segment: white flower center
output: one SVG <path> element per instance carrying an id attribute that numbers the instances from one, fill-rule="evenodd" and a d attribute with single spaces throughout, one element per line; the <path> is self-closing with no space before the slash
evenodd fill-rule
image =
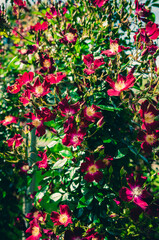
<path id="1" fill-rule="evenodd" d="M 4 120 L 5 123 L 8 122 L 12 121 L 13 117 L 11 116 L 6 116 Z"/>
<path id="2" fill-rule="evenodd" d="M 120 46 L 116 43 L 111 43 L 110 46 L 111 51 L 117 53 L 118 52 L 118 48 Z"/>
<path id="3" fill-rule="evenodd" d="M 88 115 L 89 117 L 94 115 L 95 113 L 95 109 L 92 107 L 87 107 L 86 110 L 87 117 Z"/>
<path id="4" fill-rule="evenodd" d="M 29 165 L 25 165 L 21 168 L 25 171 L 29 170 Z"/>
<path id="5" fill-rule="evenodd" d="M 42 86 L 38 86 L 35 88 L 35 92 L 38 94 L 42 94 L 44 92 L 44 88 Z"/>
<path id="6" fill-rule="evenodd" d="M 50 60 L 44 60 L 43 65 L 43 67 L 49 68 L 51 65 L 51 64 Z"/>
<path id="7" fill-rule="evenodd" d="M 77 143 L 79 140 L 78 136 L 77 135 L 73 137 L 73 142 Z"/>
<path id="8" fill-rule="evenodd" d="M 143 189 L 139 187 L 135 187 L 132 191 L 134 197 L 138 197 L 138 196 L 142 195 Z"/>
<path id="9" fill-rule="evenodd" d="M 25 49 L 21 49 L 21 54 L 23 54 L 27 53 L 27 50 Z"/>
<path id="10" fill-rule="evenodd" d="M 68 216 L 65 214 L 61 214 L 59 218 L 59 222 L 64 223 L 66 223 L 68 219 Z"/>
<path id="11" fill-rule="evenodd" d="M 125 88 L 125 83 L 122 81 L 118 82 L 116 82 L 115 85 L 115 90 L 119 91 Z"/>
<path id="12" fill-rule="evenodd" d="M 97 169 L 96 165 L 92 165 L 88 168 L 88 172 L 91 174 L 93 174 L 99 170 Z"/>
<path id="13" fill-rule="evenodd" d="M 72 41 L 74 38 L 74 34 L 70 33 L 66 33 L 66 35 L 65 35 L 68 41 Z"/>
<path id="14" fill-rule="evenodd" d="M 150 111 L 149 113 L 145 113 L 144 116 L 145 122 L 149 124 L 154 122 L 155 115 L 153 115 Z"/>
<path id="15" fill-rule="evenodd" d="M 32 123 L 36 128 L 40 126 L 41 122 L 38 118 L 36 120 L 35 118 L 32 122 Z"/>
<path id="16" fill-rule="evenodd" d="M 32 235 L 34 236 L 38 236 L 39 234 L 39 227 L 34 226 L 32 229 Z"/>
<path id="17" fill-rule="evenodd" d="M 145 137 L 147 138 L 145 139 L 147 143 L 151 144 L 150 145 L 156 142 L 156 136 L 153 134 L 149 134 Z"/>

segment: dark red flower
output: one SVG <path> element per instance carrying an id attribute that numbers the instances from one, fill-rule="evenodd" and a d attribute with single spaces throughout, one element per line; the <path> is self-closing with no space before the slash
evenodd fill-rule
<path id="1" fill-rule="evenodd" d="M 130 188 L 122 187 L 119 192 L 119 197 L 124 201 L 128 202 L 132 201 L 133 202 L 140 207 L 145 210 L 148 206 L 146 199 L 150 199 L 151 197 L 150 193 L 147 192 L 145 188 L 144 190 L 142 187 L 147 178 L 143 176 L 138 174 L 135 181 L 133 173 L 129 174 L 131 175 L 127 175 L 126 179 Z"/>
<path id="2" fill-rule="evenodd" d="M 142 103 L 141 108 L 139 112 L 142 119 L 143 125 L 142 123 L 142 128 L 143 130 L 148 129 L 155 130 L 159 125 L 159 121 L 155 120 L 155 119 L 159 114 L 159 110 L 156 109 L 153 105 L 148 102 L 148 100 L 146 100 Z"/>
<path id="3" fill-rule="evenodd" d="M 143 56 L 149 53 L 149 54 L 154 55 L 156 52 L 158 48 L 159 47 L 154 44 L 150 45 L 147 45 L 145 50 L 143 51 L 141 55 Z"/>
<path id="4" fill-rule="evenodd" d="M 4 125 L 5 126 L 6 126 L 12 123 L 17 123 L 18 118 L 11 115 L 7 115 L 9 116 L 5 116 L 5 119 L 0 121 L 0 124 Z"/>
<path id="5" fill-rule="evenodd" d="M 15 149 L 16 148 L 18 147 L 22 144 L 23 140 L 23 139 L 21 135 L 19 134 L 15 134 L 14 137 L 7 140 L 8 146 L 9 147 L 11 147 L 12 148 L 14 144 Z"/>
<path id="6" fill-rule="evenodd" d="M 67 146 L 72 146 L 76 148 L 78 146 L 80 146 L 83 141 L 83 139 L 86 134 L 85 130 L 83 129 L 81 129 L 77 130 L 75 126 L 72 124 L 69 129 L 69 131 L 62 140 L 62 143 Z"/>
<path id="7" fill-rule="evenodd" d="M 43 72 L 41 73 L 47 72 L 52 74 L 55 70 L 55 68 L 53 64 L 54 64 L 54 61 L 52 57 L 48 57 L 50 56 L 47 54 L 45 55 L 41 55 L 40 58 L 40 63 L 42 67 L 40 70 L 40 72 Z"/>
<path id="8" fill-rule="evenodd" d="M 61 115 L 64 117 L 68 118 L 75 115 L 80 109 L 80 104 L 81 103 L 77 102 L 73 104 L 69 104 L 70 97 L 66 96 L 60 103 L 59 101 L 58 108 L 61 112 Z"/>
<path id="9" fill-rule="evenodd" d="M 73 28 L 72 28 L 71 24 L 68 24 L 67 29 L 62 32 L 62 36 L 63 35 L 65 36 L 59 40 L 60 42 L 66 44 L 70 43 L 75 44 L 77 40 L 77 30 Z"/>
<path id="10" fill-rule="evenodd" d="M 147 132 L 145 131 L 140 131 L 137 136 L 137 140 L 140 141 L 144 142 L 141 144 L 141 148 L 146 152 L 150 153 L 152 151 L 152 147 L 156 147 L 159 146 L 159 139 L 158 141 L 159 135 L 159 131 L 152 131 L 148 130 Z"/>
<path id="11" fill-rule="evenodd" d="M 44 234 L 49 237 L 51 237 L 52 240 L 59 240 L 59 237 L 57 236 L 56 235 L 52 230 L 53 229 L 43 229 Z M 47 239 L 49 240 L 51 238 Z M 44 240 L 45 240 L 45 239 L 44 238 Z"/>
<path id="12" fill-rule="evenodd" d="M 60 208 L 60 214 L 54 211 L 51 214 L 51 219 L 55 226 L 56 225 L 64 225 L 64 227 L 68 226 L 68 224 L 72 224 L 72 221 L 71 212 L 68 206 L 69 205 L 61 205 L 59 206 Z"/>
<path id="13" fill-rule="evenodd" d="M 138 19 L 144 21 L 145 22 L 149 21 L 147 19 L 150 15 L 151 14 L 150 10 L 145 8 L 145 6 L 144 8 L 145 4 L 139 4 L 139 1 L 137 0 L 135 0 L 135 4 L 136 12 L 135 13 L 138 17 Z"/>
<path id="14" fill-rule="evenodd" d="M 29 84 L 27 84 L 27 89 L 31 91 L 34 95 L 36 97 L 42 97 L 46 95 L 51 91 L 50 89 L 50 85 L 45 79 L 42 84 L 39 79 L 38 77 L 35 81 L 33 86 L 32 86 Z"/>
<path id="15" fill-rule="evenodd" d="M 158 24 L 156 24 L 151 21 L 149 21 L 146 26 L 146 32 L 148 37 L 152 40 L 157 39 L 159 35 L 159 31 Z"/>
<path id="16" fill-rule="evenodd" d="M 103 58 L 97 59 L 94 60 L 93 54 L 87 54 L 89 55 L 85 55 L 83 59 L 84 62 L 88 68 L 89 69 L 84 69 L 84 73 L 88 74 L 86 75 L 90 75 L 92 74 L 96 72 L 94 71 L 102 65 L 105 64 L 104 60 Z"/>
<path id="17" fill-rule="evenodd" d="M 109 89 L 107 92 L 109 96 L 120 96 L 121 92 L 126 90 L 133 86 L 135 82 L 135 78 L 131 72 L 131 70 L 128 75 L 126 76 L 128 77 L 123 76 L 119 74 L 118 73 L 118 78 L 116 82 L 115 82 L 108 76 L 106 80 L 112 88 L 113 89 Z"/>
<path id="18" fill-rule="evenodd" d="M 88 182 L 93 182 L 95 180 L 97 182 L 98 182 L 102 179 L 103 175 L 103 173 L 98 169 L 103 168 L 101 169 L 105 168 L 105 164 L 100 160 L 99 160 L 95 162 L 94 160 L 94 156 L 92 154 L 90 157 L 86 157 L 86 162 L 83 162 L 81 165 L 81 171 L 83 172 L 87 172 L 85 176 L 84 175 L 84 179 Z"/>
<path id="19" fill-rule="evenodd" d="M 110 37 L 110 49 L 102 51 L 101 53 L 106 55 L 107 57 L 111 57 L 117 54 L 118 53 L 123 51 L 124 50 L 130 49 L 130 47 L 126 47 L 122 46 L 119 45 L 119 40 L 118 38 L 114 40 L 113 41 Z"/>
<path id="20" fill-rule="evenodd" d="M 97 112 L 97 110 L 101 109 L 100 108 L 96 106 L 94 104 L 89 107 L 85 107 L 83 111 L 83 114 L 87 121 L 95 122 L 96 117 L 97 119 L 101 119 L 103 116 L 101 112 Z"/>
<path id="21" fill-rule="evenodd" d="M 21 7 L 25 7 L 26 5 L 26 1 L 23 2 L 23 0 L 14 0 L 14 3 L 19 6 Z"/>
<path id="22" fill-rule="evenodd" d="M 39 224 L 38 224 L 36 219 L 34 219 L 30 222 L 30 226 L 26 231 L 26 233 L 30 233 L 32 235 L 25 239 L 28 240 L 38 240 L 42 235 L 40 232 L 40 228 Z"/>
<path id="23" fill-rule="evenodd" d="M 45 80 L 51 84 L 56 84 L 63 80 L 66 76 L 66 74 L 61 72 L 57 72 L 56 74 L 50 74 L 45 77 Z"/>
<path id="24" fill-rule="evenodd" d="M 90 229 L 88 229 L 86 233 L 87 233 L 85 237 L 84 236 L 83 240 L 94 240 L 92 239 L 99 240 L 103 240 L 104 238 L 105 237 L 94 230 L 96 229 L 92 228 Z"/>
<path id="25" fill-rule="evenodd" d="M 69 230 L 66 230 L 64 236 L 64 240 L 81 240 L 82 238 L 83 229 L 78 227 L 75 227 L 73 231 Z"/>
<path id="26" fill-rule="evenodd" d="M 38 156 L 43 159 L 41 161 L 37 161 L 36 164 L 38 167 L 38 168 L 42 169 L 41 168 L 47 169 L 48 167 L 48 159 L 46 154 L 47 150 L 43 151 L 45 152 L 40 151 L 38 152 Z"/>

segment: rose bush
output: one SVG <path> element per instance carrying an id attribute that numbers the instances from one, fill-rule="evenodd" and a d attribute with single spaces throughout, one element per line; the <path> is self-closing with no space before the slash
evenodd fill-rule
<path id="1" fill-rule="evenodd" d="M 16 212 L 10 211 L 16 220 L 12 228 L 21 230 L 12 235 L 12 239 L 22 238 L 27 240 L 50 239 L 78 240 L 127 239 L 158 239 L 158 229 L 159 205 L 158 190 L 159 178 L 157 165 L 159 144 L 158 74 L 157 59 L 159 52 L 156 39 L 159 35 L 159 27 L 155 22 L 155 16 L 151 11 L 151 6 L 158 6 L 155 0 L 147 1 L 143 5 L 138 1 L 74 1 L 48 3 L 39 1 L 32 5 L 22 0 L 14 0 L 12 5 L 5 10 L 1 9 L 2 24 L 1 29 L 2 40 L 1 61 L 2 88 L 1 99 L 2 105 L 0 125 L 3 133 L 3 143 L 1 143 L 2 173 L 4 179 L 9 160 L 11 171 L 7 176 L 16 190 L 16 197 L 20 202 L 14 202 L 20 208 Z M 9 239 L 9 235 L 3 231 L 4 239 Z"/>

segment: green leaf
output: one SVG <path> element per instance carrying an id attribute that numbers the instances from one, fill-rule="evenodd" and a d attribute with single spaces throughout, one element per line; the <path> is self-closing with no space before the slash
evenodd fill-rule
<path id="1" fill-rule="evenodd" d="M 54 201 L 55 202 L 61 199 L 62 195 L 61 193 L 55 193 L 51 195 L 50 194 L 50 199 Z"/>
<path id="2" fill-rule="evenodd" d="M 122 109 L 123 108 L 119 108 L 111 106 L 99 105 L 97 106 L 99 107 L 103 110 L 110 111 L 116 111 L 114 110 L 118 111 L 121 111 Z"/>
<path id="3" fill-rule="evenodd" d="M 67 157 L 72 158 L 73 157 L 71 152 L 67 150 L 63 150 L 59 152 L 63 157 Z"/>
<path id="4" fill-rule="evenodd" d="M 127 154 L 128 151 L 127 148 L 122 148 L 118 150 L 116 156 L 115 155 L 114 159 L 119 159 L 123 157 Z"/>
<path id="5" fill-rule="evenodd" d="M 52 169 L 57 169 L 61 168 L 66 164 L 67 160 L 65 157 L 64 159 L 60 160 L 59 160 L 54 164 Z"/>

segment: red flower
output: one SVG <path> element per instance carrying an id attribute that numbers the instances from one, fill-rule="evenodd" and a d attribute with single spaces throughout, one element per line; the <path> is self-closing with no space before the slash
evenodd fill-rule
<path id="1" fill-rule="evenodd" d="M 156 147 L 159 146 L 159 139 L 158 141 L 159 135 L 159 130 L 155 131 L 150 131 L 150 130 L 146 132 L 142 131 L 140 131 L 137 136 L 137 140 L 140 141 L 144 142 L 141 145 L 141 147 L 145 152 L 149 152 L 148 153 L 152 151 L 152 147 Z"/>
<path id="2" fill-rule="evenodd" d="M 14 0 L 14 3 L 21 7 L 25 7 L 26 5 L 26 1 L 23 2 L 22 0 Z"/>
<path id="3" fill-rule="evenodd" d="M 59 101 L 58 108 L 60 111 L 61 109 L 61 115 L 64 117 L 68 118 L 75 115 L 80 109 L 80 105 L 79 102 L 78 102 L 74 104 L 69 104 L 68 102 L 70 98 L 71 97 L 66 96 L 60 103 Z"/>
<path id="4" fill-rule="evenodd" d="M 94 0 L 93 3 L 95 5 L 96 5 L 100 8 L 101 7 L 109 1 L 110 0 Z"/>
<path id="5" fill-rule="evenodd" d="M 152 55 L 155 54 L 158 48 L 156 45 L 152 44 L 153 45 L 148 46 L 150 45 L 146 46 L 146 49 L 142 52 L 141 56 L 142 54 L 142 56 L 148 53 Z M 142 47 L 141 46 L 141 48 L 142 48 Z"/>
<path id="6" fill-rule="evenodd" d="M 136 10 L 135 14 L 139 17 L 137 18 L 145 22 L 149 21 L 145 18 L 148 18 L 150 14 L 151 14 L 149 9 L 144 8 L 145 4 L 139 4 L 139 1 L 137 0 L 135 0 L 135 4 Z"/>
<path id="7" fill-rule="evenodd" d="M 20 172 L 23 173 L 27 174 L 27 173 L 30 168 L 28 164 L 28 163 L 23 162 L 20 168 Z"/>
<path id="8" fill-rule="evenodd" d="M 38 240 L 42 235 L 40 232 L 40 228 L 39 224 L 38 224 L 36 219 L 34 219 L 30 222 L 30 226 L 26 231 L 26 233 L 30 233 L 32 235 L 30 236 L 25 240 Z"/>
<path id="9" fill-rule="evenodd" d="M 108 76 L 106 80 L 112 88 L 113 89 L 109 89 L 107 92 L 109 96 L 120 96 L 120 94 L 121 92 L 126 90 L 134 85 L 135 79 L 135 78 L 131 72 L 128 72 L 130 73 L 126 76 L 128 77 L 123 76 L 119 74 L 118 73 L 118 78 L 116 82 L 115 82 Z"/>
<path id="10" fill-rule="evenodd" d="M 33 122 L 29 123 L 26 124 L 30 126 L 30 132 L 35 126 L 36 130 L 35 135 L 39 137 L 44 135 L 46 131 L 47 126 L 44 125 L 44 122 L 50 121 L 55 119 L 56 115 L 50 111 L 50 110 L 46 108 L 42 108 L 41 110 L 37 110 L 36 112 L 36 116 L 31 112 L 30 112 L 26 114 L 24 114 L 24 117 L 31 119 L 32 121 Z M 51 130 L 52 130 L 52 128 L 48 128 Z"/>
<path id="11" fill-rule="evenodd" d="M 7 87 L 7 92 L 12 93 L 10 94 L 15 94 L 19 92 L 21 89 L 21 85 L 17 82 L 16 82 L 12 85 Z"/>
<path id="12" fill-rule="evenodd" d="M 62 32 L 62 36 L 63 35 L 65 36 L 59 40 L 60 42 L 66 44 L 70 43 L 75 44 L 77 40 L 77 30 L 73 28 L 72 28 L 71 24 L 68 24 L 67 29 Z"/>
<path id="13" fill-rule="evenodd" d="M 146 26 L 146 32 L 148 36 L 151 40 L 157 39 L 159 35 L 159 31 L 158 24 L 152 23 L 154 22 L 149 21 Z"/>
<path id="14" fill-rule="evenodd" d="M 45 79 L 43 83 L 40 82 L 39 78 L 38 77 L 35 81 L 33 86 L 32 86 L 29 84 L 27 84 L 27 89 L 29 90 L 33 93 L 35 97 L 42 97 L 49 93 L 50 91 L 50 85 Z"/>
<path id="15" fill-rule="evenodd" d="M 49 19 L 53 19 L 52 18 L 57 16 L 58 15 L 59 15 L 59 11 L 57 14 L 56 8 L 55 7 L 51 7 L 50 10 L 50 12 L 46 12 L 45 16 Z"/>
<path id="16" fill-rule="evenodd" d="M 32 72 L 25 72 L 22 76 L 21 75 L 19 79 L 16 79 L 16 83 L 17 81 L 20 85 L 21 86 L 26 84 L 32 81 L 34 76 L 34 73 Z"/>
<path id="17" fill-rule="evenodd" d="M 5 119 L 0 121 L 0 124 L 4 125 L 5 126 L 6 126 L 12 123 L 17 123 L 18 118 L 11 115 L 9 115 L 5 117 Z"/>
<path id="18" fill-rule="evenodd" d="M 33 30 L 37 32 L 38 31 L 46 31 L 44 30 L 48 29 L 48 22 L 43 22 L 42 24 L 38 22 L 38 23 L 33 26 L 31 26 L 31 30 Z"/>
<path id="19" fill-rule="evenodd" d="M 55 226 L 56 225 L 64 225 L 64 227 L 68 226 L 68 224 L 72 224 L 71 212 L 68 206 L 69 205 L 62 205 L 58 206 L 60 207 L 60 214 L 54 211 L 51 214 L 51 219 Z"/>
<path id="20" fill-rule="evenodd" d="M 103 175 L 104 174 L 100 171 L 98 170 L 101 168 L 105 168 L 105 164 L 100 160 L 99 160 L 95 162 L 94 160 L 94 156 L 92 154 L 90 157 L 86 157 L 86 162 L 83 162 L 81 165 L 81 171 L 83 172 L 87 172 L 87 173 L 84 177 L 84 179 L 88 182 L 93 182 L 95 180 L 97 182 L 98 182 L 102 179 Z"/>
<path id="21" fill-rule="evenodd" d="M 148 129 L 155 130 L 159 125 L 159 121 L 156 121 L 155 119 L 159 114 L 159 110 L 156 109 L 153 105 L 148 102 L 148 100 L 146 100 L 142 103 L 141 108 L 139 112 L 142 119 L 143 125 L 142 123 L 142 128 L 143 130 Z"/>
<path id="22" fill-rule="evenodd" d="M 31 98 L 31 95 L 29 90 L 28 89 L 23 91 L 25 92 L 21 95 L 23 96 L 19 98 L 20 102 L 23 103 L 24 106 L 26 106 L 29 102 Z"/>
<path id="23" fill-rule="evenodd" d="M 40 72 L 44 73 L 45 72 L 51 73 L 51 75 L 54 70 L 55 72 L 55 67 L 53 66 L 54 62 L 53 58 L 51 56 L 50 58 L 48 54 L 45 55 L 42 55 L 40 58 L 40 63 L 42 67 L 40 70 Z"/>
<path id="24" fill-rule="evenodd" d="M 86 133 L 84 129 L 81 129 L 77 130 L 74 125 L 71 125 L 69 129 L 69 131 L 62 140 L 62 143 L 67 146 L 73 146 L 75 149 L 78 145 L 79 147 L 83 141 L 83 137 L 87 134 Z"/>
<path id="25" fill-rule="evenodd" d="M 42 157 L 42 161 L 37 161 L 36 164 L 38 167 L 38 168 L 42 168 L 47 169 L 48 167 L 48 159 L 46 153 L 47 150 L 43 151 L 45 152 L 40 151 L 39 150 L 38 155 L 41 159 Z"/>
<path id="26" fill-rule="evenodd" d="M 38 222 L 36 223 L 40 223 L 43 224 L 46 220 L 47 214 L 43 212 L 39 211 L 35 208 L 34 208 L 31 213 L 27 213 L 25 217 L 29 219 L 33 219 L 34 220 Z"/>
<path id="27" fill-rule="evenodd" d="M 56 74 L 50 74 L 45 77 L 45 80 L 51 84 L 56 84 L 63 80 L 66 76 L 66 74 L 61 72 L 57 72 Z"/>
<path id="28" fill-rule="evenodd" d="M 13 147 L 13 144 L 16 149 L 18 147 L 22 144 L 23 140 L 23 139 L 21 135 L 19 134 L 15 134 L 14 137 L 7 140 L 8 146 L 9 147 Z"/>
<path id="29" fill-rule="evenodd" d="M 127 187 L 122 187 L 119 192 L 119 195 L 122 200 L 128 202 L 132 201 L 137 205 L 143 209 L 145 210 L 148 206 L 147 202 L 145 200 L 152 197 L 151 196 L 145 189 L 142 188 L 142 187 L 147 178 L 147 177 L 142 176 L 138 174 L 135 181 L 134 178 L 133 173 L 129 174 L 131 175 L 127 175 L 126 181 L 127 179 L 128 184 L 130 187 L 130 189 L 126 188 Z"/>
<path id="30" fill-rule="evenodd" d="M 101 112 L 97 112 L 97 110 L 101 109 L 100 108 L 96 106 L 93 104 L 93 105 L 89 107 L 85 107 L 83 111 L 84 117 L 85 117 L 87 121 L 95 122 L 96 117 L 97 119 L 101 119 L 103 116 Z"/>
<path id="31" fill-rule="evenodd" d="M 124 50 L 130 49 L 130 47 L 127 47 L 121 46 L 117 43 L 119 43 L 119 39 L 112 40 L 110 37 L 110 49 L 102 51 L 101 53 L 106 55 L 107 57 L 111 57 L 117 54 L 118 53 L 123 51 Z"/>
<path id="32" fill-rule="evenodd" d="M 90 228 L 92 229 L 88 229 L 86 233 L 87 233 L 85 237 L 84 236 L 83 240 L 94 240 L 92 239 L 99 240 L 103 240 L 104 238 L 105 237 L 97 232 L 96 233 L 94 228 Z"/>
<path id="33" fill-rule="evenodd" d="M 102 65 L 105 64 L 104 60 L 103 58 L 97 59 L 94 60 L 93 54 L 87 54 L 89 55 L 85 55 L 83 60 L 86 65 L 88 68 L 89 69 L 84 69 L 84 73 L 88 74 L 86 75 L 90 75 L 92 74 L 96 72 L 94 71 Z"/>

